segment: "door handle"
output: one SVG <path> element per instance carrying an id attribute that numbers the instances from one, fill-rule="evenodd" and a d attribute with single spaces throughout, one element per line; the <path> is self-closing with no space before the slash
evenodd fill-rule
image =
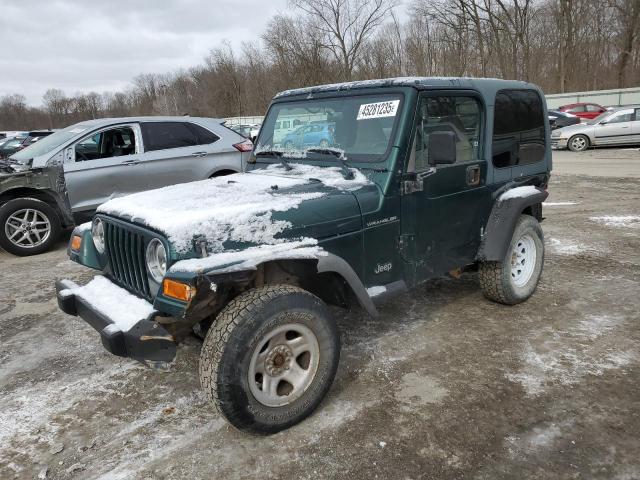
<path id="1" fill-rule="evenodd" d="M 207 155 L 207 152 L 195 152 L 191 154 L 191 156 L 196 157 L 203 157 Z"/>
<path id="2" fill-rule="evenodd" d="M 480 166 L 478 165 L 468 166 L 466 172 L 466 181 L 467 185 L 480 185 Z"/>
<path id="3" fill-rule="evenodd" d="M 138 160 L 126 160 L 121 163 L 123 165 L 136 165 L 140 163 L 140 161 Z"/>

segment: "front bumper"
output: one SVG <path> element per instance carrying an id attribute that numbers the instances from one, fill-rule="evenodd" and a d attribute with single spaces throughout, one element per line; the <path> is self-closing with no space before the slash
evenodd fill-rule
<path id="1" fill-rule="evenodd" d="M 567 138 L 553 138 L 553 136 L 550 140 L 552 149 L 553 148 L 559 149 L 563 149 L 567 148 L 568 140 Z"/>
<path id="2" fill-rule="evenodd" d="M 109 318 L 106 312 L 99 310 L 83 297 L 72 293 L 79 286 L 70 280 L 61 280 L 56 282 L 56 294 L 59 308 L 69 315 L 78 316 L 99 332 L 104 348 L 112 354 L 123 357 L 129 357 L 156 369 L 166 370 L 174 359 L 176 355 L 177 347 L 173 336 L 162 326 L 153 319 L 153 314 L 146 318 L 142 318 L 130 328 L 125 331 Z"/>

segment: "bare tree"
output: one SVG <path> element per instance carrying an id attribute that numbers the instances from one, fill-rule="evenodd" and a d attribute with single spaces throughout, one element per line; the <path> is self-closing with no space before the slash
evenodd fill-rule
<path id="1" fill-rule="evenodd" d="M 331 53 L 342 68 L 342 76 L 347 80 L 352 79 L 354 67 L 358 60 L 365 42 L 371 37 L 375 30 L 384 20 L 387 14 L 397 6 L 397 0 L 290 0 L 292 5 L 304 11 L 313 22 L 312 27 L 322 34 L 323 46 Z"/>

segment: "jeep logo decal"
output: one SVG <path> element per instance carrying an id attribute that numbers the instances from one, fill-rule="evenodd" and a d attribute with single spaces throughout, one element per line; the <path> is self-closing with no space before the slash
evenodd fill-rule
<path id="1" fill-rule="evenodd" d="M 392 270 L 392 262 L 388 262 L 384 264 L 377 264 L 376 269 L 375 267 L 374 272 L 375 274 L 379 274 L 384 272 L 388 272 Z"/>

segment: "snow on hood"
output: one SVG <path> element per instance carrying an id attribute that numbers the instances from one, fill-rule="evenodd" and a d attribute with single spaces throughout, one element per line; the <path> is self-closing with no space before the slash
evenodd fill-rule
<path id="1" fill-rule="evenodd" d="M 317 167 L 292 163 L 292 170 L 288 171 L 281 164 L 274 164 L 264 169 L 201 181 L 175 185 L 110 200 L 99 207 L 97 212 L 129 219 L 164 233 L 179 253 L 191 250 L 193 237 L 204 235 L 213 254 L 224 251 L 223 244 L 228 241 L 243 243 L 275 245 L 288 241 L 275 237 L 292 226 L 289 221 L 273 219 L 271 214 L 297 208 L 302 202 L 325 196 L 325 192 L 294 188 L 311 182 L 313 177 L 326 185 L 341 189 L 357 189 L 370 182 L 358 171 L 354 180 L 345 180 L 338 167 Z"/>
<path id="2" fill-rule="evenodd" d="M 327 254 L 318 244 L 316 239 L 306 238 L 301 240 L 285 242 L 272 245 L 261 245 L 244 249 L 220 252 L 207 257 L 177 261 L 169 270 L 173 272 L 184 272 L 203 271 L 225 266 L 225 271 L 242 271 L 254 268 L 262 262 L 283 259 L 314 259 Z"/>

